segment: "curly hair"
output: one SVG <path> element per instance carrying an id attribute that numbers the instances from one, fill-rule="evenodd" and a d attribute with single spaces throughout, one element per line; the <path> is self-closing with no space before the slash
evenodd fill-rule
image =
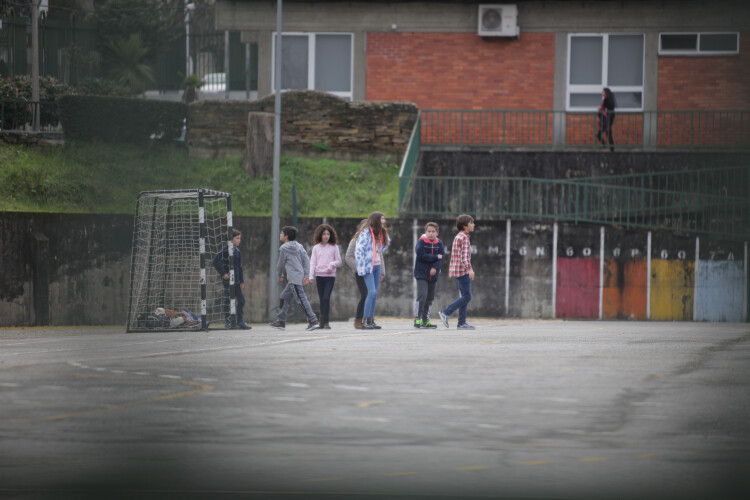
<path id="1" fill-rule="evenodd" d="M 315 230 L 313 238 L 313 243 L 318 244 L 322 242 L 322 236 L 324 231 L 329 231 L 330 237 L 328 243 L 334 245 L 338 243 L 338 239 L 337 234 L 333 227 L 328 224 L 320 224 Z"/>

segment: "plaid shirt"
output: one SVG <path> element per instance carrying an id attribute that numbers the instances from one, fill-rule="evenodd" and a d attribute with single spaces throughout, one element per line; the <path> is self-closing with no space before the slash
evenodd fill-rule
<path id="1" fill-rule="evenodd" d="M 449 278 L 457 278 L 467 274 L 472 269 L 471 264 L 471 248 L 469 234 L 461 230 L 454 239 L 451 251 L 451 257 L 449 269 Z"/>

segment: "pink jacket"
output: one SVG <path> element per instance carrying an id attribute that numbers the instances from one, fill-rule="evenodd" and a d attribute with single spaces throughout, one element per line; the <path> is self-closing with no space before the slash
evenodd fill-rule
<path id="1" fill-rule="evenodd" d="M 324 277 L 335 277 L 336 273 L 336 268 L 340 266 L 342 262 L 338 246 L 331 244 L 322 245 L 318 244 L 313 247 L 310 263 L 310 270 L 309 279 L 314 280 L 315 276 Z"/>

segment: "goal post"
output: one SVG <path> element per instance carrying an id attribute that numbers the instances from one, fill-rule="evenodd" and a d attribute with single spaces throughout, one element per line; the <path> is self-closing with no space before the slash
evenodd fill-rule
<path id="1" fill-rule="evenodd" d="M 216 324 L 225 327 L 224 295 L 228 292 L 229 300 L 228 320 L 231 326 L 236 325 L 236 310 L 234 260 L 232 237 L 233 225 L 230 193 L 207 189 L 196 189 L 149 191 L 140 192 L 136 203 L 131 260 L 130 287 L 126 332 L 144 331 L 205 330 Z M 222 277 L 211 267 L 212 258 L 226 246 L 228 250 L 229 286 L 225 286 Z"/>

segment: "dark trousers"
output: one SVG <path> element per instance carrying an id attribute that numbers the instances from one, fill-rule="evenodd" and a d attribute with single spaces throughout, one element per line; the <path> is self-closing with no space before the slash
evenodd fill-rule
<path id="1" fill-rule="evenodd" d="M 245 303 L 245 298 L 239 283 L 234 283 L 235 291 L 235 302 L 237 318 L 237 323 L 243 322 L 243 310 Z M 228 280 L 222 280 L 223 288 L 223 312 L 226 320 L 230 321 L 230 285 Z"/>
<path id="2" fill-rule="evenodd" d="M 427 280 L 417 279 L 417 299 L 419 306 L 417 317 L 423 321 L 427 322 L 427 313 L 434 299 L 437 280 Z"/>
<path id="3" fill-rule="evenodd" d="M 609 141 L 609 146 L 614 146 L 614 142 L 612 134 L 612 127 L 614 119 L 614 116 L 610 115 L 605 119 L 604 117 L 600 115 L 600 126 L 599 130 L 597 134 L 597 138 L 602 144 L 606 144 L 602 135 L 603 131 L 607 137 Z"/>
<path id="4" fill-rule="evenodd" d="M 316 277 L 316 284 L 320 302 L 320 313 L 322 318 L 328 318 L 330 310 L 330 299 L 335 281 L 335 277 Z"/>
<path id="5" fill-rule="evenodd" d="M 360 276 L 355 272 L 355 278 L 360 295 L 360 299 L 357 306 L 355 319 L 362 319 L 364 315 L 364 308 L 365 304 L 368 294 L 368 290 L 365 282 L 364 277 Z"/>
<path id="6" fill-rule="evenodd" d="M 457 278 L 456 279 L 461 296 L 443 310 L 444 314 L 450 316 L 458 308 L 458 325 L 466 324 L 466 316 L 467 306 L 472 297 L 471 286 L 471 280 L 469 274 L 466 274 Z"/>

